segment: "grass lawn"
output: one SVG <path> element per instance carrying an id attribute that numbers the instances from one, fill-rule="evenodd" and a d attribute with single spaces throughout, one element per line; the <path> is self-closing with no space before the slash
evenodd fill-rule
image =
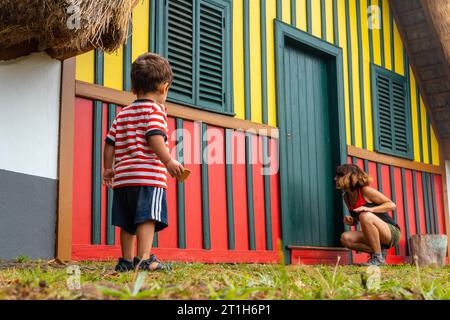
<path id="1" fill-rule="evenodd" d="M 53 261 L 30 261 L 24 258 L 11 262 L 0 262 L 0 299 L 450 299 L 450 266 L 439 268 L 426 268 L 420 269 L 409 265 L 382 267 L 378 283 L 375 276 L 370 276 L 371 271 L 364 267 L 350 266 L 310 266 L 246 264 L 223 264 L 173 263 L 173 272 L 131 273 L 121 274 L 114 272 L 114 262 L 88 262 L 78 263 L 80 273 L 81 285 L 80 289 L 69 289 L 68 280 L 71 276 L 67 268 L 73 264 L 63 265 Z"/>

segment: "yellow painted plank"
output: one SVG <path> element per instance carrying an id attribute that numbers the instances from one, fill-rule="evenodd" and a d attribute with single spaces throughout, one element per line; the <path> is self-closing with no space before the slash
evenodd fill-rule
<path id="1" fill-rule="evenodd" d="M 343 52 L 343 68 L 344 76 L 343 74 L 344 84 L 344 91 L 345 113 L 346 134 L 347 140 L 348 145 L 351 138 L 350 117 L 349 96 L 349 77 L 347 57 L 348 53 L 347 47 L 346 20 L 345 1 L 337 1 L 338 5 L 338 20 L 339 42 Z"/>
<path id="2" fill-rule="evenodd" d="M 150 0 L 140 0 L 136 6 L 133 10 L 132 19 L 132 26 L 133 24 L 132 33 L 132 62 L 140 55 L 144 53 L 149 51 L 149 10 Z"/>
<path id="3" fill-rule="evenodd" d="M 291 0 L 281 0 L 282 2 L 282 21 L 286 23 L 291 24 L 291 3 L 290 5 Z M 251 4 L 253 2 L 258 2 L 260 1 L 250 0 Z"/>
<path id="4" fill-rule="evenodd" d="M 267 56 L 267 90 L 268 112 L 268 119 L 269 125 L 273 126 L 277 126 L 277 116 L 276 95 L 275 56 L 274 27 L 274 22 L 273 22 L 276 17 L 276 0 L 266 0 L 266 22 Z"/>
<path id="5" fill-rule="evenodd" d="M 431 133 L 431 137 L 432 151 L 432 161 L 434 165 L 440 165 L 440 164 L 439 145 L 433 128 L 432 125 L 430 129 Z"/>
<path id="6" fill-rule="evenodd" d="M 333 22 L 334 24 L 333 15 L 333 0 L 325 0 L 325 6 L 326 26 L 326 40 L 331 43 L 334 43 L 334 33 Z"/>
<path id="7" fill-rule="evenodd" d="M 398 30 L 395 21 L 394 22 L 394 33 L 395 63 L 395 72 L 402 75 L 406 75 L 404 73 L 405 68 L 404 67 L 404 50 L 402 41 Z"/>
<path id="8" fill-rule="evenodd" d="M 250 90 L 251 94 L 251 120 L 255 122 L 262 123 L 262 94 L 261 85 L 262 87 L 261 79 L 261 48 L 260 7 L 260 1 L 250 1 L 250 15 L 249 19 L 250 37 L 250 78 L 251 86 Z"/>
<path id="9" fill-rule="evenodd" d="M 352 38 L 347 40 L 351 41 L 351 51 L 352 71 L 351 78 L 352 76 L 353 92 L 353 109 L 354 121 L 355 143 L 356 147 L 362 148 L 362 133 L 361 110 L 360 92 L 359 61 L 358 42 L 356 14 L 356 0 L 349 0 L 349 8 L 350 26 L 349 24 L 350 32 L 350 36 Z"/>
<path id="10" fill-rule="evenodd" d="M 90 50 L 92 51 L 87 52 L 76 57 L 76 79 L 82 81 L 84 81 L 90 83 L 94 83 L 95 58 L 95 54 L 94 50 Z"/>
<path id="11" fill-rule="evenodd" d="M 409 68 L 410 76 L 410 90 L 411 104 L 412 126 L 413 147 L 414 149 L 414 160 L 420 163 L 420 153 L 419 132 L 418 128 L 419 124 L 418 115 L 418 110 L 416 90 L 416 81 L 413 73 L 411 68 Z"/>
<path id="12" fill-rule="evenodd" d="M 379 0 L 382 1 L 382 9 L 383 21 L 382 30 L 384 38 L 384 47 L 385 65 L 385 69 L 392 70 L 391 48 L 390 26 L 389 7 L 388 1 L 386 0 Z"/>
<path id="13" fill-rule="evenodd" d="M 381 12 L 379 9 L 379 5 L 378 0 L 372 0 L 370 10 L 370 16 L 372 20 L 372 37 L 373 55 L 373 59 L 374 59 L 373 63 L 381 66 L 381 49 L 380 40 L 381 34 L 380 36 L 381 28 Z"/>
<path id="14" fill-rule="evenodd" d="M 297 0 L 296 3 L 296 27 L 304 31 L 307 31 L 307 17 L 306 4 L 306 0 Z"/>
<path id="15" fill-rule="evenodd" d="M 233 7 L 233 67 L 234 111 L 236 114 L 236 118 L 245 119 L 245 96 L 244 65 L 244 35 L 243 24 L 244 20 L 243 11 L 243 0 L 234 0 Z"/>
<path id="16" fill-rule="evenodd" d="M 111 54 L 104 53 L 104 86 L 110 88 L 119 90 L 123 90 L 123 46 L 115 52 Z"/>
<path id="17" fill-rule="evenodd" d="M 361 54 L 363 55 L 363 66 L 359 66 L 363 68 L 364 86 L 364 97 L 365 105 L 363 106 L 365 113 L 366 143 L 366 148 L 371 151 L 373 150 L 373 129 L 372 106 L 371 85 L 370 68 L 370 56 L 369 35 L 369 31 L 367 17 L 367 12 L 368 0 L 361 0 L 360 7 L 361 30 L 362 50 Z"/>
<path id="18" fill-rule="evenodd" d="M 321 25 L 321 18 L 322 20 L 321 13 L 321 1 L 319 0 L 311 0 L 311 13 L 312 17 L 308 17 L 312 19 L 312 34 L 315 36 L 320 38 L 322 34 Z"/>
<path id="19" fill-rule="evenodd" d="M 422 140 L 422 144 L 423 162 L 425 163 L 429 163 L 428 148 L 428 141 L 427 124 L 426 117 L 427 113 L 424 102 L 423 101 L 421 96 L 420 95 L 420 100 L 421 120 Z"/>

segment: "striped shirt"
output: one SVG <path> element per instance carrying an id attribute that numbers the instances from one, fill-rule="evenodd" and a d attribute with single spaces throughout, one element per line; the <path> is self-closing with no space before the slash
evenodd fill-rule
<path id="1" fill-rule="evenodd" d="M 105 142 L 114 146 L 114 167 L 115 173 L 113 181 L 113 188 L 132 186 L 151 186 L 163 188 L 167 188 L 167 170 L 164 165 L 150 147 L 146 139 L 153 135 L 162 135 L 165 139 L 166 145 L 168 149 L 168 141 L 167 115 L 165 106 L 157 103 L 151 100 L 141 99 L 122 109 L 116 117 L 106 137 Z"/>

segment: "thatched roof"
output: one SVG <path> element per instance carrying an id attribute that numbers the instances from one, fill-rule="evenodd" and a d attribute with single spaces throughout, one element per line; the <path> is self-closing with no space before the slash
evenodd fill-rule
<path id="1" fill-rule="evenodd" d="M 24 45 L 33 47 L 40 51 L 45 50 L 52 56 L 61 59 L 96 48 L 101 48 L 108 52 L 114 51 L 126 41 L 132 9 L 138 0 L 0 0 L 0 51 L 4 51 Z"/>

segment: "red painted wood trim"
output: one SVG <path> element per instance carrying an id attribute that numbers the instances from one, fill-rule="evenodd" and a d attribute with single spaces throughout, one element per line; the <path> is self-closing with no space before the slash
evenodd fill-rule
<path id="1" fill-rule="evenodd" d="M 415 224 L 415 217 L 416 215 L 414 205 L 414 191 L 412 175 L 412 171 L 410 170 L 405 170 L 405 180 L 406 186 L 403 187 L 406 188 L 406 195 L 407 199 L 408 211 L 406 217 L 405 217 L 409 227 L 409 232 L 410 236 L 417 234 L 417 232 Z"/>
<path id="2" fill-rule="evenodd" d="M 253 187 L 254 213 L 255 235 L 256 250 L 265 250 L 266 248 L 265 212 L 264 197 L 264 177 L 262 173 L 263 166 L 261 161 L 262 159 L 262 145 L 263 141 L 261 136 L 252 136 L 252 159 L 254 160 L 254 164 L 252 168 Z"/>
<path id="3" fill-rule="evenodd" d="M 107 219 L 107 190 L 106 186 L 102 184 L 101 201 L 101 243 L 106 245 L 106 239 Z M 109 130 L 108 125 L 108 104 L 104 103 L 103 102 L 102 109 L 102 165 L 102 175 L 103 173 L 103 152 L 105 143 L 105 139 Z"/>
<path id="4" fill-rule="evenodd" d="M 439 229 L 439 234 L 446 234 L 445 225 L 445 217 L 442 187 L 442 180 L 441 176 L 435 174 L 434 179 L 436 198 L 436 204 L 437 214 Z"/>
<path id="5" fill-rule="evenodd" d="M 76 98 L 74 128 L 74 156 L 73 173 L 73 186 L 74 194 L 72 219 L 73 219 L 72 244 L 91 244 L 92 212 L 92 174 L 93 118 L 93 103 L 91 100 Z"/>
<path id="6" fill-rule="evenodd" d="M 185 249 L 160 248 L 156 248 L 151 251 L 160 259 L 164 261 L 194 262 L 215 263 L 278 263 L 278 252 L 272 251 L 222 250 Z M 120 246 L 92 245 L 74 245 L 72 256 L 73 260 L 81 261 L 86 260 L 114 260 L 121 256 Z"/>
<path id="7" fill-rule="evenodd" d="M 269 144 L 269 152 L 272 160 L 270 165 L 271 171 L 276 172 L 270 176 L 270 184 L 271 202 L 272 234 L 272 238 L 273 250 L 277 251 L 282 252 L 281 231 L 280 201 L 279 186 L 279 171 L 276 169 L 280 167 L 279 166 L 278 159 L 279 159 L 278 152 L 279 143 L 277 139 L 270 139 Z"/>
<path id="8" fill-rule="evenodd" d="M 425 211 L 423 195 L 423 185 L 422 176 L 421 172 L 416 172 L 417 193 L 418 200 L 419 214 L 420 228 L 421 234 L 425 234 L 426 232 L 426 226 Z"/>
<path id="9" fill-rule="evenodd" d="M 323 264 L 334 265 L 339 261 L 339 265 L 346 265 L 350 263 L 348 251 L 338 250 L 328 250 L 306 249 L 293 249 L 291 252 L 291 264 Z"/>
<path id="10" fill-rule="evenodd" d="M 395 190 L 396 198 L 396 202 L 397 210 L 396 208 L 397 218 L 397 223 L 401 229 L 401 236 L 399 244 L 399 250 L 400 255 L 404 256 L 407 254 L 406 249 L 406 243 L 407 239 L 406 238 L 405 217 L 403 199 L 403 190 L 401 174 L 401 169 L 395 166 L 394 171 Z"/>
<path id="11" fill-rule="evenodd" d="M 228 227 L 227 212 L 226 189 L 225 155 L 225 133 L 223 128 L 208 126 L 207 132 L 208 146 L 208 172 L 210 219 L 210 227 L 211 249 L 215 251 L 228 249 Z"/>

